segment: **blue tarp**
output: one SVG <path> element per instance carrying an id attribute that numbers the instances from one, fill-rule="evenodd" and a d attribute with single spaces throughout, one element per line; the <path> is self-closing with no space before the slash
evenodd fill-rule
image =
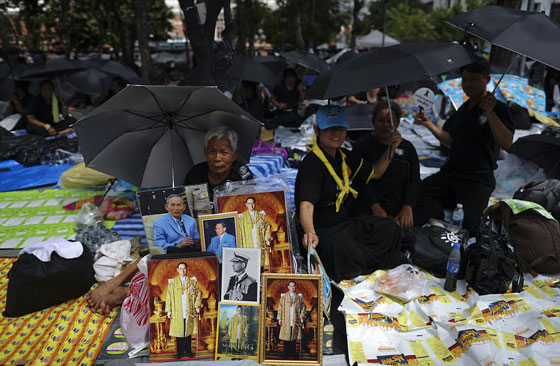
<path id="1" fill-rule="evenodd" d="M 0 192 L 34 188 L 44 186 L 53 185 L 57 183 L 61 174 L 74 165 L 70 163 L 59 165 L 40 165 L 29 167 L 27 168 L 13 160 L 6 160 L 4 161 L 0 161 Z"/>

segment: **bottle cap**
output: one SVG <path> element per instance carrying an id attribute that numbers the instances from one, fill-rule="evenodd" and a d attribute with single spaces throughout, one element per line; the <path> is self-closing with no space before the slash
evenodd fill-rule
<path id="1" fill-rule="evenodd" d="M 457 242 L 458 243 L 453 243 L 453 247 L 459 249 L 461 248 L 461 244 Z"/>

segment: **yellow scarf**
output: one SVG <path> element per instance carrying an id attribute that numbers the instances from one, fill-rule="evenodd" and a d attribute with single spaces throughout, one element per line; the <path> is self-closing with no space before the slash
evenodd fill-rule
<path id="1" fill-rule="evenodd" d="M 358 192 L 350 186 L 347 165 L 345 161 L 345 157 L 344 152 L 340 151 L 342 158 L 342 164 L 343 182 L 339 177 L 321 149 L 319 148 L 316 137 L 314 137 L 312 151 L 321 161 L 325 166 L 339 188 L 340 192 L 337 198 L 335 208 L 336 206 L 336 212 L 338 212 L 343 201 L 345 197 L 348 193 L 352 193 L 355 199 L 358 195 Z"/>
<path id="2" fill-rule="evenodd" d="M 57 123 L 61 121 L 60 117 L 58 100 L 54 93 L 53 92 L 52 99 L 52 109 L 53 123 Z"/>

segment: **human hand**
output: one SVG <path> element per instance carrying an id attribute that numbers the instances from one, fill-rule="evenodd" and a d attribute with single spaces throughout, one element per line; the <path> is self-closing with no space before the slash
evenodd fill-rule
<path id="1" fill-rule="evenodd" d="M 172 319 L 172 313 L 171 312 L 167 312 L 167 317 L 170 319 Z"/>
<path id="2" fill-rule="evenodd" d="M 50 125 L 47 129 L 48 134 L 51 136 L 57 135 L 57 131 L 51 126 Z"/>
<path id="3" fill-rule="evenodd" d="M 485 114 L 489 113 L 489 112 L 493 111 L 494 108 L 497 102 L 497 101 L 493 94 L 487 93 L 482 99 L 480 103 L 480 107 Z"/>
<path id="4" fill-rule="evenodd" d="M 280 320 L 278 320 L 278 324 L 281 326 L 282 325 L 282 321 Z"/>
<path id="5" fill-rule="evenodd" d="M 422 125 L 426 125 L 430 121 L 425 112 L 423 109 L 421 109 L 415 114 L 414 119 L 414 123 Z"/>
<path id="6" fill-rule="evenodd" d="M 307 249 L 309 244 L 314 248 L 316 248 L 319 242 L 319 239 L 316 233 L 312 232 L 308 232 L 303 235 L 303 244 L 306 249 Z"/>
<path id="7" fill-rule="evenodd" d="M 192 239 L 193 238 L 187 237 L 182 240 L 182 242 L 177 246 L 180 248 L 181 248 L 193 245 L 194 243 Z"/>
<path id="8" fill-rule="evenodd" d="M 398 131 L 396 129 L 393 133 L 391 144 L 392 145 L 392 149 L 393 151 L 399 146 L 402 141 L 402 137 Z"/>
<path id="9" fill-rule="evenodd" d="M 278 106 L 279 109 L 282 110 L 286 109 L 288 106 L 288 104 L 286 103 L 279 103 Z"/>
<path id="10" fill-rule="evenodd" d="M 412 207 L 408 205 L 403 205 L 402 209 L 400 211 L 394 219 L 397 224 L 402 228 L 400 229 L 405 229 L 409 228 L 413 226 L 413 216 Z"/>
<path id="11" fill-rule="evenodd" d="M 386 218 L 389 216 L 379 203 L 375 203 L 371 205 L 371 207 L 372 215 L 378 217 Z"/>

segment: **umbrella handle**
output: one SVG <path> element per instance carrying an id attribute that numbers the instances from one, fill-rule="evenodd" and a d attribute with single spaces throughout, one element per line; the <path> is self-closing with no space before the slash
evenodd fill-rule
<path id="1" fill-rule="evenodd" d="M 503 73 L 498 81 L 495 86 L 492 92 L 491 91 L 491 95 L 494 95 L 497 90 L 498 87 L 506 73 L 508 72 L 512 65 L 514 60 L 512 58 L 512 60 L 509 64 L 505 71 Z"/>
<path id="2" fill-rule="evenodd" d="M 391 101 L 388 89 L 388 86 L 385 86 L 386 98 L 388 106 L 390 119 L 391 124 L 391 128 L 394 129 L 394 124 L 392 111 L 391 106 Z M 389 150 L 387 154 L 387 158 L 390 158 L 392 150 L 392 144 L 389 145 Z"/>

